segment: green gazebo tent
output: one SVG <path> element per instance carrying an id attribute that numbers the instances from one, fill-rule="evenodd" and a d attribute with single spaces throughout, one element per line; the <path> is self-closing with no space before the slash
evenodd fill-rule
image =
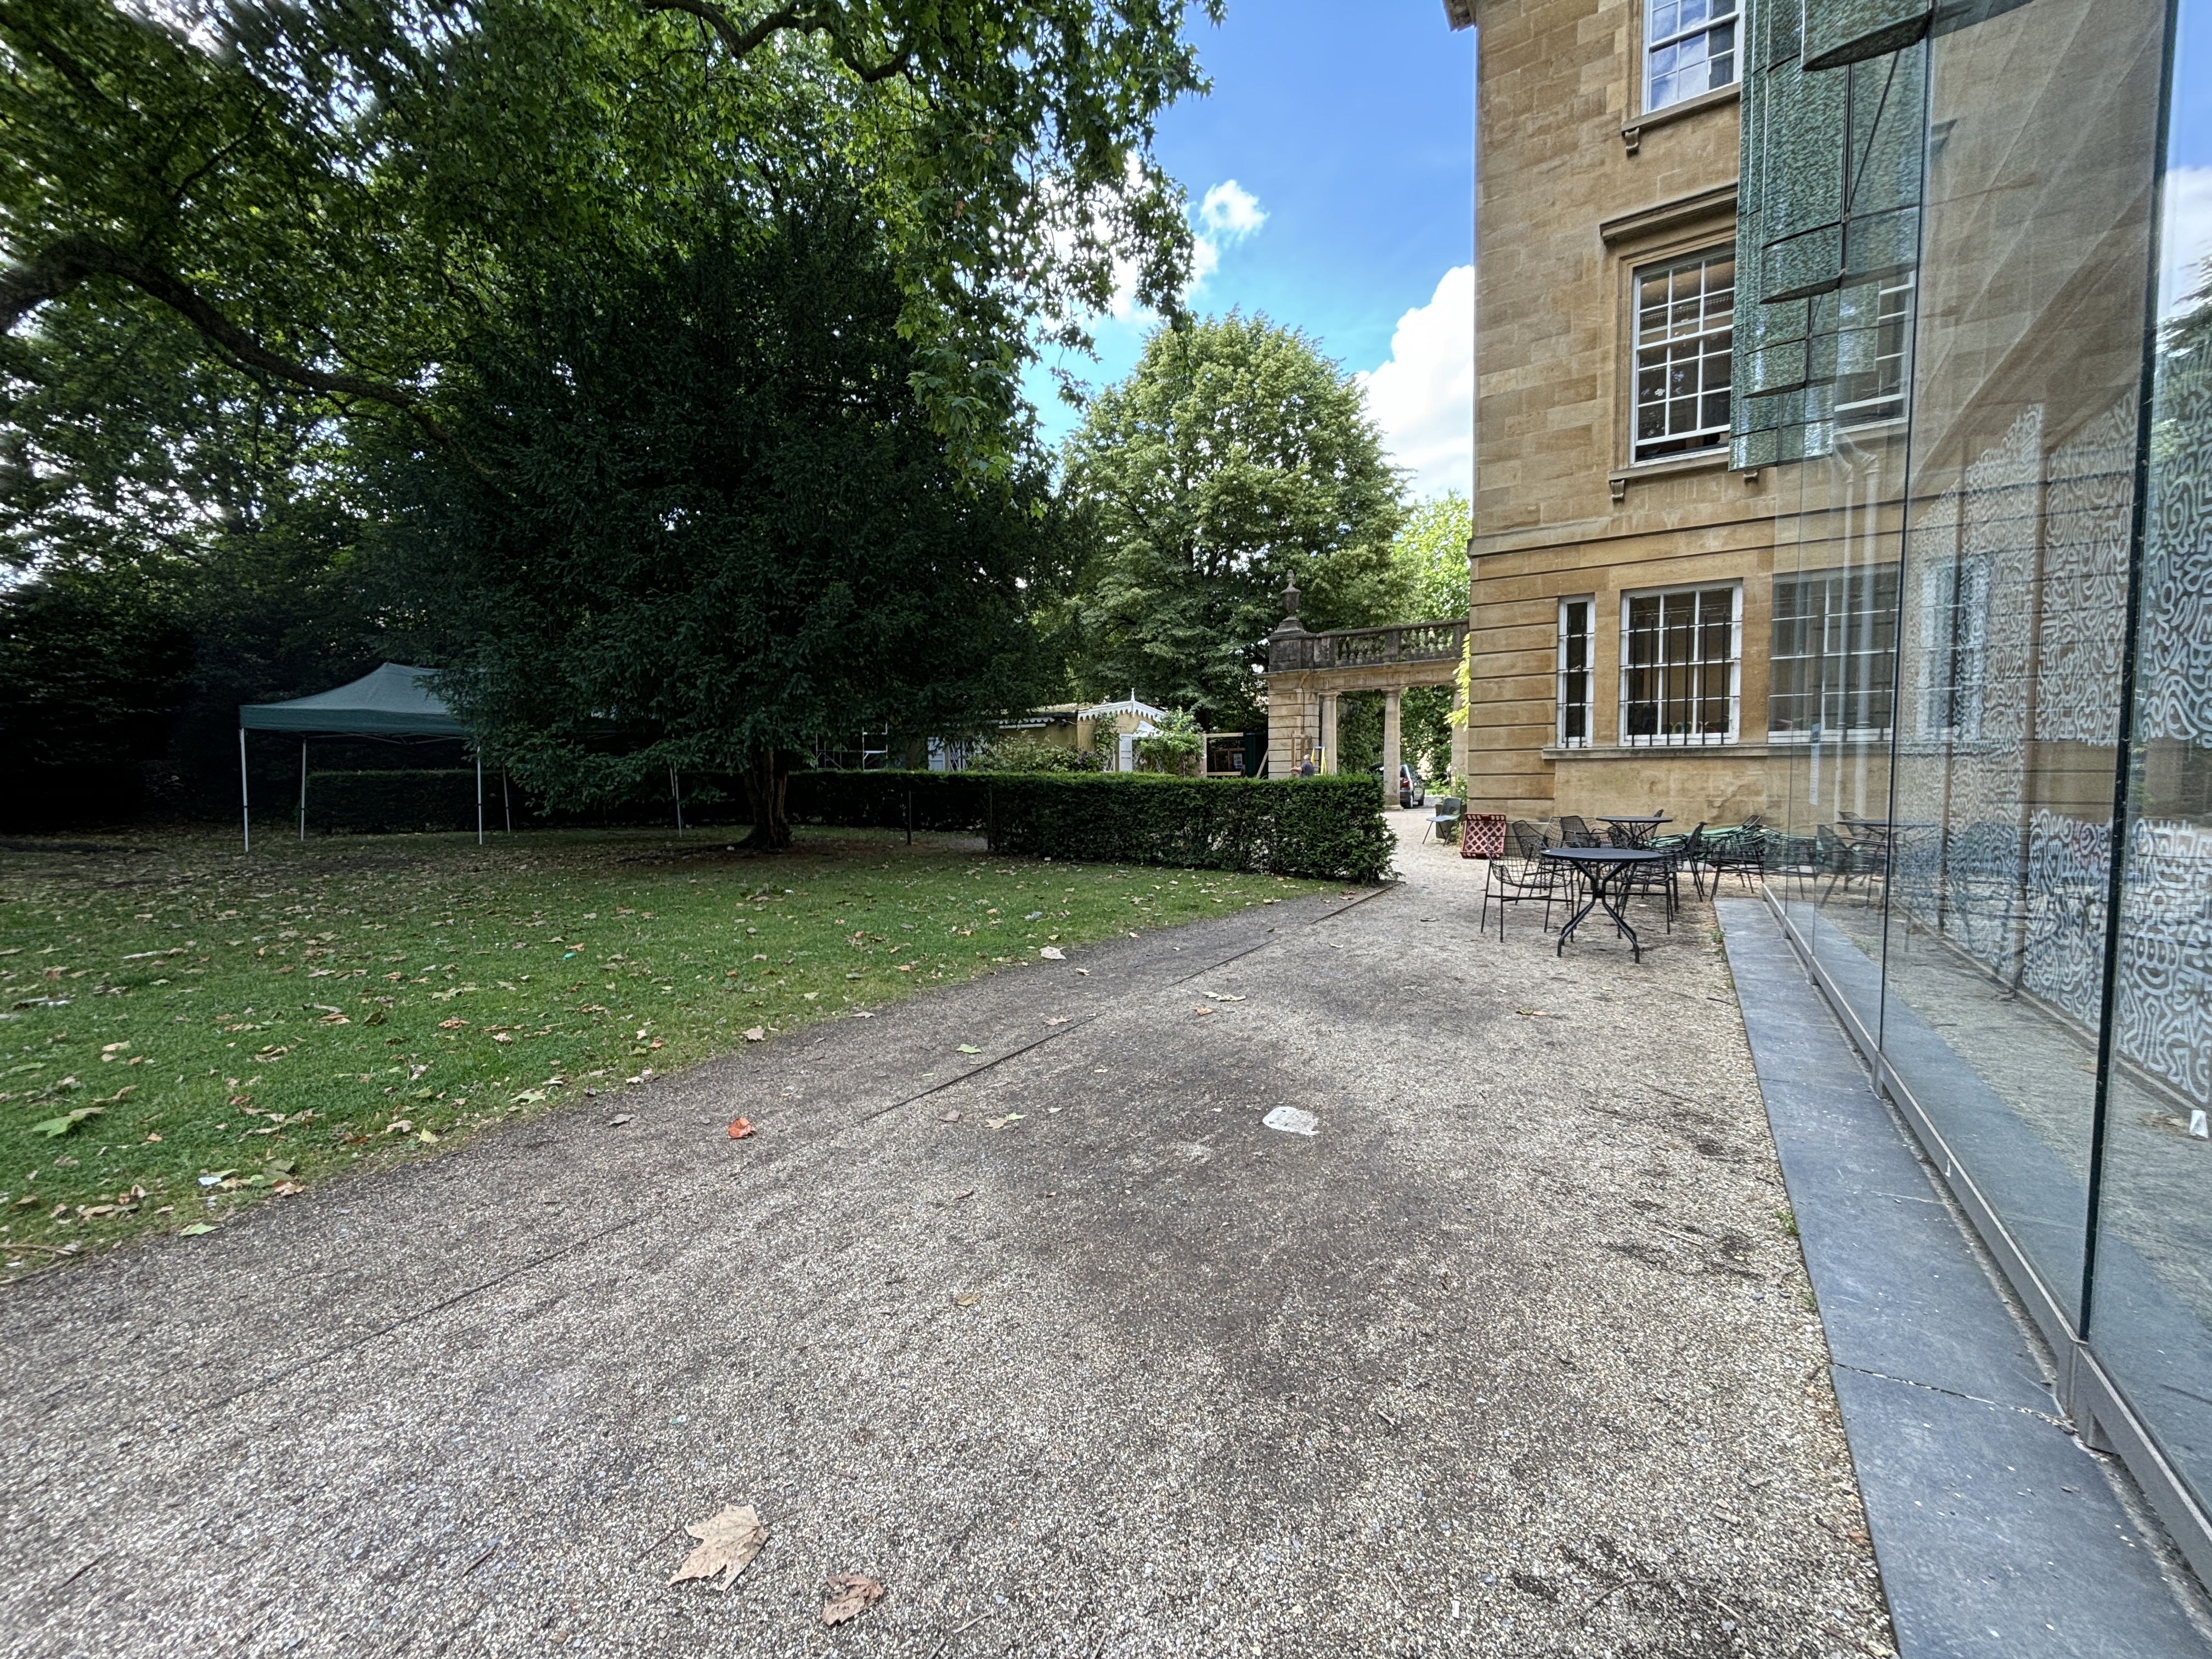
<path id="1" fill-rule="evenodd" d="M 430 669 L 387 663 L 353 683 L 326 691 L 276 703 L 240 706 L 240 738 L 242 836 L 248 851 L 251 842 L 245 734 L 250 730 L 296 733 L 301 737 L 300 835 L 305 840 L 307 792 L 307 738 L 318 735 L 393 739 L 469 739 L 469 731 L 423 684 Z M 478 836 L 483 841 L 483 757 L 476 755 Z"/>

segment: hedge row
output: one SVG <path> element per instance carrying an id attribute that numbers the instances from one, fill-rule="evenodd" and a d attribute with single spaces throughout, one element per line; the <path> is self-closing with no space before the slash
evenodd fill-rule
<path id="1" fill-rule="evenodd" d="M 477 826 L 477 774 L 471 767 L 462 769 L 310 771 L 307 781 L 307 811 L 309 828 L 320 831 L 341 830 L 359 833 L 472 830 Z M 296 823 L 296 797 L 288 794 L 273 799 L 258 794 L 254 807 L 256 823 Z M 503 824 L 498 775 L 493 773 L 485 779 L 485 824 L 496 830 Z"/>
<path id="2" fill-rule="evenodd" d="M 793 774 L 787 809 L 793 822 L 866 827 L 982 832 L 993 851 L 1097 862 L 1142 863 L 1372 881 L 1384 874 L 1393 848 L 1376 783 L 1364 776 L 1288 780 L 1188 779 L 1140 774 L 1079 775 L 821 771 Z"/>

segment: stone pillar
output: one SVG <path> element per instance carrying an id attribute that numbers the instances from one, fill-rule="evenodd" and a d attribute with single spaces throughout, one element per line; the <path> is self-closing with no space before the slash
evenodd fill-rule
<path id="1" fill-rule="evenodd" d="M 1325 691 L 1320 694 L 1321 715 L 1319 740 L 1322 753 L 1320 770 L 1322 775 L 1334 775 L 1337 770 L 1338 704 L 1339 694 L 1333 691 Z"/>
<path id="2" fill-rule="evenodd" d="M 1384 690 L 1382 793 L 1386 810 L 1398 810 L 1400 806 L 1399 775 L 1401 743 L 1401 690 L 1393 689 Z"/>

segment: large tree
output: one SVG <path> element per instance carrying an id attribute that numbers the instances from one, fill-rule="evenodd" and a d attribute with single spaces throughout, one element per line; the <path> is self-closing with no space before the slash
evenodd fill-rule
<path id="1" fill-rule="evenodd" d="M 1200 85 L 1179 0 L 227 0 L 168 9 L 97 0 L 0 0 L 0 333 L 69 298 L 123 328 L 153 305 L 184 324 L 205 355 L 346 415 L 381 415 L 431 447 L 453 451 L 453 364 L 472 331 L 514 296 L 517 252 L 569 241 L 617 256 L 665 247 L 702 192 L 767 214 L 780 168 L 828 154 L 865 179 L 915 351 L 910 385 L 939 428 L 986 467 L 1002 459 L 1003 416 L 1024 343 L 1106 302 L 1118 263 L 1134 265 L 1140 297 L 1171 308 L 1188 274 L 1190 244 L 1181 191 L 1152 158 L 1152 119 L 1165 104 Z"/>
<path id="2" fill-rule="evenodd" d="M 1070 605 L 1082 687 L 1091 694 L 1138 692 L 1152 702 L 1198 710 L 1212 725 L 1252 720 L 1267 635 L 1282 617 L 1282 593 L 1293 579 L 1303 594 L 1301 617 L 1315 629 L 1390 621 L 1407 597 L 1390 552 L 1399 519 L 1399 485 L 1357 384 L 1302 333 L 1232 312 L 1229 316 L 1156 330 L 1128 379 L 1097 396 L 1064 452 L 1068 489 L 1083 511 L 1096 549 Z"/>
<path id="3" fill-rule="evenodd" d="M 394 532 L 444 649 L 440 687 L 519 780 L 555 804 L 583 804 L 678 769 L 743 774 L 753 811 L 753 845 L 773 848 L 788 841 L 782 788 L 793 755 L 860 731 L 961 732 L 1036 695 L 1049 670 L 1026 596 L 1061 582 L 1054 510 L 1037 457 L 979 477 L 925 416 L 908 389 L 926 353 L 901 331 L 902 296 L 883 226 L 832 168 L 828 179 L 794 180 L 769 222 L 734 215 L 694 228 L 678 251 L 647 258 L 610 253 L 542 274 L 504 331 L 477 343 L 451 428 L 490 475 L 459 465 L 399 469 Z"/>

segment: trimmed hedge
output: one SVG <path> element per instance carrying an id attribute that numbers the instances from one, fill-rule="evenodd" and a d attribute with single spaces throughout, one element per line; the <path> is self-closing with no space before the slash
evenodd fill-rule
<path id="1" fill-rule="evenodd" d="M 786 808 L 793 822 L 891 829 L 906 827 L 910 801 L 915 830 L 983 832 L 993 852 L 1084 860 L 1250 871 L 1369 882 L 1384 875 L 1394 847 L 1374 781 L 1362 776 L 1286 780 L 1192 779 L 1141 774 L 1076 775 L 819 771 L 793 774 Z"/>
<path id="2" fill-rule="evenodd" d="M 463 769 L 310 771 L 307 785 L 309 827 L 325 832 L 335 830 L 361 833 L 474 830 L 477 823 L 477 774 L 473 767 Z M 258 796 L 253 811 L 257 823 L 296 823 L 296 795 L 270 799 L 265 794 Z M 495 830 L 504 824 L 496 774 L 485 778 L 485 822 Z"/>

